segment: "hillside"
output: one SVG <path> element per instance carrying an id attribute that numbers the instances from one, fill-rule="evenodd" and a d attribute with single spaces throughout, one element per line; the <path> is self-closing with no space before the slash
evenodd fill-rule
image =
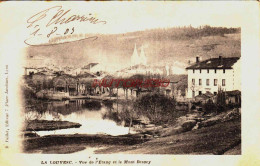
<path id="1" fill-rule="evenodd" d="M 139 52 L 141 46 L 144 45 L 144 50 L 148 60 L 148 65 L 165 65 L 166 62 L 170 64 L 176 62 L 187 64 L 188 60 L 194 61 L 196 55 L 201 56 L 202 59 L 206 59 L 210 57 L 216 57 L 221 54 L 223 57 L 232 56 L 240 56 L 241 52 L 241 48 L 240 29 L 215 28 L 205 26 L 199 28 L 187 27 L 160 29 L 156 29 L 120 34 L 107 35 L 99 34 L 95 34 L 98 38 L 93 41 L 85 40 L 49 46 L 35 46 L 27 48 L 28 57 L 41 57 L 42 61 L 34 61 L 34 63 L 38 63 L 38 65 L 50 63 L 61 66 L 82 66 L 92 62 L 103 63 L 116 66 L 118 65 L 123 68 L 130 65 L 130 58 L 133 52 L 134 46 L 136 44 Z M 93 34 L 89 34 L 89 36 L 93 36 Z"/>

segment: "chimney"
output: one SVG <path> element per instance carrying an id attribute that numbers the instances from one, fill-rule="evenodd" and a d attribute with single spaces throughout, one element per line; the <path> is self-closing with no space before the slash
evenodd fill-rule
<path id="1" fill-rule="evenodd" d="M 196 58 L 196 62 L 197 64 L 200 60 L 198 56 Z"/>
<path id="2" fill-rule="evenodd" d="M 223 64 L 222 63 L 222 59 L 223 61 L 221 54 L 219 57 L 219 65 Z"/>

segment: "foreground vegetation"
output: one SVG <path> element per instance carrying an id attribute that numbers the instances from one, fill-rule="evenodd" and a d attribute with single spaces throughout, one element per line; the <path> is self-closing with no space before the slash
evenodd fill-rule
<path id="1" fill-rule="evenodd" d="M 32 138 L 24 140 L 24 151 L 28 153 L 33 153 L 37 152 L 44 153 L 71 153 L 93 148 L 94 147 L 98 149 L 94 153 L 122 153 L 133 154 L 131 153 L 140 154 L 222 154 L 226 153 L 230 150 L 233 150 L 232 154 L 241 154 L 241 124 L 239 119 L 235 119 L 233 120 L 217 124 L 199 129 L 163 137 L 158 137 L 155 139 L 151 139 L 143 138 L 140 134 L 136 135 L 121 136 L 95 135 L 66 135 L 48 136 L 36 138 Z"/>
<path id="2" fill-rule="evenodd" d="M 159 129 L 155 127 L 151 130 L 141 131 L 135 134 L 131 134 L 119 136 L 78 134 L 70 135 L 54 135 L 39 137 L 26 137 L 24 140 L 24 152 L 29 153 L 71 153 L 94 149 L 93 153 L 110 153 L 161 154 L 224 154 L 231 150 L 233 154 L 241 154 L 241 118 L 240 109 L 236 108 L 232 110 L 220 109 L 209 111 L 212 108 L 217 108 L 220 106 L 214 107 L 210 106 L 214 103 L 205 103 L 209 112 L 205 113 L 194 110 L 194 112 L 184 112 L 184 116 L 177 113 L 183 111 L 178 111 L 175 107 L 177 103 L 174 99 L 163 95 L 159 93 L 149 93 L 141 96 L 135 100 L 121 100 L 122 108 L 116 109 L 113 107 L 115 103 L 109 100 L 101 102 L 109 108 L 107 114 L 104 114 L 104 118 L 108 118 L 118 122 L 126 121 L 126 126 L 132 127 L 136 124 L 141 122 L 136 120 L 142 117 L 148 118 L 150 122 L 157 126 L 162 125 Z M 50 129 L 62 128 L 64 124 L 59 121 L 51 122 L 53 121 L 46 121 L 45 125 L 41 125 L 41 121 L 35 119 L 27 122 L 32 122 L 37 122 L 41 127 L 37 129 L 37 125 L 31 128 L 33 130 L 40 130 L 46 127 Z M 101 101 L 94 101 L 99 104 L 89 104 L 98 108 Z M 81 124 L 66 123 L 76 127 Z M 220 102 L 224 100 L 220 94 Z M 27 130 L 31 129 L 29 124 Z"/>

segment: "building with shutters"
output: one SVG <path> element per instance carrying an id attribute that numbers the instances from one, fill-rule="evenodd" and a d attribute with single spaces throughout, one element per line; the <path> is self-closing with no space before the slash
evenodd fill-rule
<path id="1" fill-rule="evenodd" d="M 190 98 L 194 98 L 195 96 L 207 93 L 217 94 L 217 93 L 220 88 L 225 91 L 241 90 L 241 82 L 240 75 L 241 77 L 240 66 L 240 58 L 238 57 L 224 57 L 220 56 L 217 58 L 212 58 L 202 61 L 200 61 L 199 57 L 196 57 L 196 62 L 185 69 L 188 71 L 188 92 L 187 97 Z"/>

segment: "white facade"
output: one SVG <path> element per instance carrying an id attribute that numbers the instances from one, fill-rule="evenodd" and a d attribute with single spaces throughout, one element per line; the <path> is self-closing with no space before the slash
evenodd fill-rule
<path id="1" fill-rule="evenodd" d="M 207 91 L 213 93 L 211 94 L 215 94 L 217 93 L 219 88 L 220 88 L 226 91 L 239 90 L 241 90 L 241 79 L 240 74 L 241 76 L 240 67 L 240 58 L 234 65 L 233 63 L 232 69 L 188 69 L 188 98 L 192 98 L 200 94 L 203 94 L 207 92 Z"/>
<path id="2" fill-rule="evenodd" d="M 28 75 L 37 73 L 39 71 L 35 68 L 29 68 L 25 67 L 24 70 L 25 68 L 24 73 L 24 75 Z"/>

